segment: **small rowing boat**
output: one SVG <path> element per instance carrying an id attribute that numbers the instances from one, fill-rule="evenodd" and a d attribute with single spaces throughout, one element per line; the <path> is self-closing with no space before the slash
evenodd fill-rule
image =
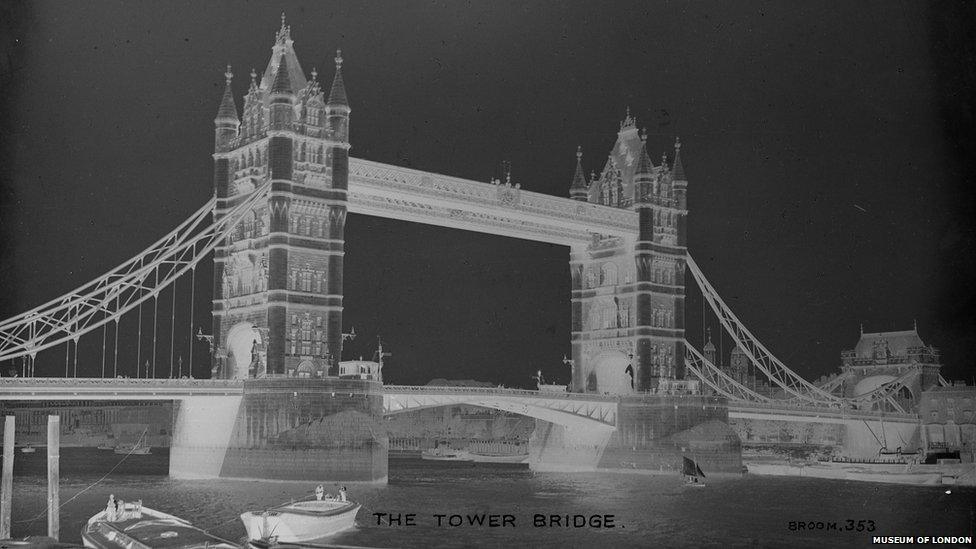
<path id="1" fill-rule="evenodd" d="M 184 519 L 142 506 L 141 501 L 130 503 L 120 502 L 122 507 L 116 507 L 114 498 L 109 501 L 107 509 L 91 517 L 81 531 L 83 546 L 94 549 L 130 549 L 134 548 L 147 549 L 202 548 L 213 549 L 237 549 L 239 545 L 210 534 L 194 526 Z"/>

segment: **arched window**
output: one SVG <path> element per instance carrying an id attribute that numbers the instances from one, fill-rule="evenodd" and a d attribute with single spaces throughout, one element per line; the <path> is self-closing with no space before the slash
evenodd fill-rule
<path id="1" fill-rule="evenodd" d="M 306 161 L 306 154 L 307 150 L 306 147 L 306 143 L 303 142 L 301 145 L 300 160 L 302 162 Z"/>
<path id="2" fill-rule="evenodd" d="M 606 286 L 613 286 L 617 285 L 617 265 L 611 262 L 606 262 L 601 267 L 601 285 Z"/>

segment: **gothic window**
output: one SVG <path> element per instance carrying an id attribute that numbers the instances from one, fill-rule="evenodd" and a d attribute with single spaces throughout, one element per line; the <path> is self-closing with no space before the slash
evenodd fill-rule
<path id="1" fill-rule="evenodd" d="M 312 273 L 309 271 L 305 271 L 301 273 L 301 291 L 311 292 L 311 279 Z"/>
<path id="2" fill-rule="evenodd" d="M 257 147 L 256 151 L 255 160 L 257 165 L 260 166 L 262 165 L 261 149 Z"/>
<path id="3" fill-rule="evenodd" d="M 633 282 L 633 275 L 632 271 L 628 269 L 625 273 L 625 280 L 624 282 L 628 284 Z"/>
<path id="4" fill-rule="evenodd" d="M 318 147 L 317 158 L 317 163 L 322 164 L 324 159 L 323 152 L 323 148 L 321 145 Z"/>
<path id="5" fill-rule="evenodd" d="M 303 142 L 301 145 L 300 160 L 302 162 L 306 161 L 306 151 L 307 151 L 306 147 L 306 143 Z"/>
<path id="6" fill-rule="evenodd" d="M 298 316 L 293 314 L 292 319 L 292 324 L 298 324 Z"/>
<path id="7" fill-rule="evenodd" d="M 609 262 L 603 264 L 601 268 L 601 285 L 606 286 L 613 286 L 617 285 L 617 268 L 615 264 Z"/>
<path id="8" fill-rule="evenodd" d="M 290 354 L 295 355 L 296 353 L 297 347 L 298 331 L 294 329 L 291 332 L 290 350 Z"/>
<path id="9" fill-rule="evenodd" d="M 308 109 L 307 116 L 308 124 L 315 126 L 319 125 L 319 110 L 316 108 Z"/>
<path id="10" fill-rule="evenodd" d="M 321 327 L 322 325 L 322 318 L 321 316 L 317 316 L 316 319 L 316 327 Z M 321 338 L 321 332 L 319 332 L 318 337 L 320 340 Z"/>
<path id="11" fill-rule="evenodd" d="M 318 236 L 320 232 L 320 226 L 318 218 L 313 218 L 311 223 L 310 236 Z"/>
<path id="12" fill-rule="evenodd" d="M 316 272 L 315 281 L 315 292 L 317 293 L 321 293 L 322 291 L 322 276 L 320 272 Z"/>

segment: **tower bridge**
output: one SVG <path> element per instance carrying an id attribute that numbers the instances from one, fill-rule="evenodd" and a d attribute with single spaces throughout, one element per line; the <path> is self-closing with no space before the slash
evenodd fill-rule
<path id="1" fill-rule="evenodd" d="M 167 235 L 115 269 L 43 305 L 0 322 L 0 363 L 22 362 L 23 379 L 0 379 L 1 400 L 171 400 L 181 403 L 174 441 L 200 454 L 182 453 L 177 468 L 190 475 L 195 458 L 217 459 L 208 475 L 296 477 L 338 474 L 349 479 L 380 480 L 387 474 L 381 416 L 428 407 L 470 403 L 529 415 L 562 429 L 546 433 L 545 440 L 565 444 L 581 429 L 576 447 L 604 448 L 606 444 L 633 447 L 704 424 L 738 419 L 852 425 L 883 421 L 910 424 L 915 409 L 904 397 L 942 383 L 936 364 L 879 372 L 877 358 L 850 355 L 842 375 L 819 384 L 804 379 L 782 362 L 732 312 L 687 250 L 688 182 L 677 138 L 671 155 L 652 162 L 647 138 L 628 111 L 602 170 L 586 177 L 579 149 L 567 199 L 528 191 L 510 179 L 484 183 L 349 157 L 350 102 L 343 79 L 341 51 L 336 53 L 334 78 L 326 94 L 315 71 L 308 76 L 301 67 L 288 26 L 283 19 L 264 72 L 253 73 L 239 110 L 229 66 L 215 122 L 214 197 Z M 567 395 L 531 391 L 383 386 L 375 380 L 338 379 L 335 365 L 343 351 L 344 222 L 350 212 L 568 246 L 570 279 L 572 378 Z M 156 375 L 156 306 L 163 291 L 170 289 L 175 305 L 177 279 L 194 276 L 200 261 L 214 261 L 211 335 L 211 380 L 119 379 L 118 350 L 120 319 L 139 310 L 139 348 L 143 340 L 142 305 L 153 305 L 152 376 Z M 687 341 L 685 321 L 686 280 L 689 275 L 754 376 L 764 381 L 762 390 Z M 107 378 L 108 329 L 115 335 L 112 379 L 48 379 L 35 377 L 38 353 L 64 357 L 65 378 L 77 367 L 80 337 L 102 337 L 102 376 Z M 310 461 L 295 448 L 314 448 L 323 459 Z M 268 467 L 292 451 L 293 467 Z M 909 341 L 915 360 L 932 354 Z M 148 366 L 133 372 L 138 379 L 151 374 Z M 602 449 L 588 459 L 602 460 Z"/>

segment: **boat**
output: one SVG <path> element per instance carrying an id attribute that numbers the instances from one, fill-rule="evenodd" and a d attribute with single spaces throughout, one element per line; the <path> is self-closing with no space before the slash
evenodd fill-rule
<path id="1" fill-rule="evenodd" d="M 701 479 L 705 479 L 705 474 L 697 463 L 691 459 L 683 456 L 683 473 L 686 477 L 686 481 L 685 485 L 689 487 L 702 488 L 706 485 Z"/>
<path id="2" fill-rule="evenodd" d="M 527 460 L 529 457 L 529 453 L 519 454 L 489 453 L 481 453 L 472 451 L 468 451 L 464 453 L 471 461 L 491 463 L 521 463 Z"/>
<path id="3" fill-rule="evenodd" d="M 104 510 L 91 517 L 82 529 L 81 534 L 84 546 L 92 549 L 151 548 L 189 548 L 196 547 L 212 549 L 235 549 L 240 546 L 232 542 L 212 535 L 194 526 L 184 519 L 143 506 L 140 501 L 130 503 L 122 503 L 122 511 Z"/>
<path id="4" fill-rule="evenodd" d="M 240 517 L 245 527 L 249 540 L 291 543 L 315 540 L 352 528 L 361 505 L 357 503 L 340 499 L 326 499 L 294 502 L 264 511 L 251 511 L 243 513 Z"/>
<path id="5" fill-rule="evenodd" d="M 447 461 L 460 461 L 467 462 L 474 461 L 467 451 L 459 450 L 455 450 L 446 446 L 438 446 L 432 449 L 422 451 L 421 456 L 422 460 Z"/>
<path id="6" fill-rule="evenodd" d="M 115 454 L 136 455 L 146 455 L 150 454 L 150 447 L 145 443 L 145 439 L 148 429 L 146 429 L 135 443 L 131 444 L 122 444 L 118 445 L 113 448 Z"/>
<path id="7" fill-rule="evenodd" d="M 20 448 L 20 452 L 25 454 L 29 454 L 36 453 L 36 448 L 31 445 L 27 445 Z"/>
<path id="8" fill-rule="evenodd" d="M 116 446 L 114 444 L 104 443 L 97 446 L 98 451 L 99 450 L 115 450 Z"/>

